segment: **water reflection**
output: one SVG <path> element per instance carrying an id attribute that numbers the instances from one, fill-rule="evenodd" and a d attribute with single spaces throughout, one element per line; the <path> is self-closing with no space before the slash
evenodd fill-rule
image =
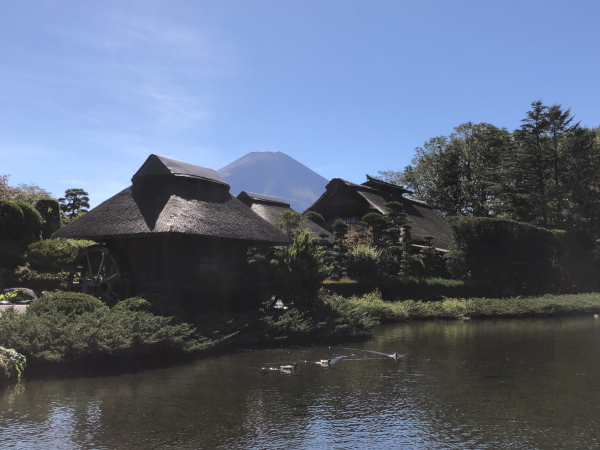
<path id="1" fill-rule="evenodd" d="M 381 327 L 373 340 L 346 347 L 339 346 L 257 351 L 199 361 L 191 365 L 117 376 L 24 382 L 24 387 L 10 387 L 0 394 L 0 440 L 4 448 L 118 449 L 123 448 L 200 449 L 205 448 L 319 448 L 514 448 L 592 448 L 598 445 L 600 394 L 598 384 L 600 322 L 589 318 L 448 322 L 433 322 Z M 296 363 L 300 366 L 297 371 L 263 370 Z M 326 369 L 317 362 L 331 358 L 332 365 Z M 397 361 L 390 357 L 395 351 L 404 356 Z"/>

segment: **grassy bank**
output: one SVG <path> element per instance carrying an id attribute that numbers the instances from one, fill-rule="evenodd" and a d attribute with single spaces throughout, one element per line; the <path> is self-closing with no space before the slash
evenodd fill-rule
<path id="1" fill-rule="evenodd" d="M 463 299 L 450 298 L 437 302 L 426 302 L 410 300 L 398 302 L 385 302 L 378 291 L 359 297 L 352 297 L 347 300 L 350 304 L 382 322 L 397 322 L 415 320 L 485 318 L 504 317 L 561 316 L 600 313 L 600 293 L 594 293 L 567 295 L 547 295 L 540 297 L 496 299 L 481 298 Z"/>
<path id="2" fill-rule="evenodd" d="M 383 299 L 391 301 L 407 300 L 440 301 L 447 297 L 452 298 L 479 298 L 483 297 L 494 298 L 502 295 L 501 290 L 496 286 L 486 281 L 458 280 L 439 278 L 421 278 L 406 276 L 383 277 L 356 279 L 344 278 L 340 280 L 325 280 L 323 288 L 333 294 L 340 295 L 344 297 L 363 296 L 377 289 L 381 292 Z"/>

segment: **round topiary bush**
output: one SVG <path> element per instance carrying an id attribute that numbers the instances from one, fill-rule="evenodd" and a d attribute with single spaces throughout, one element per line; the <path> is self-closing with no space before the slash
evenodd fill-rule
<path id="1" fill-rule="evenodd" d="M 33 242 L 39 240 L 41 236 L 44 221 L 40 213 L 31 205 L 21 201 L 17 200 L 13 202 L 22 210 L 24 217 L 24 227 L 21 231 L 22 238 L 27 242 Z"/>
<path id="2" fill-rule="evenodd" d="M 80 315 L 86 312 L 91 312 L 101 308 L 107 307 L 105 303 L 94 297 L 83 293 L 69 292 L 61 292 L 44 296 L 28 307 L 27 313 L 37 315 L 57 312 L 69 316 Z"/>
<path id="3" fill-rule="evenodd" d="M 11 241 L 20 240 L 23 231 L 25 227 L 25 216 L 22 210 L 16 202 L 0 200 L 0 241 Z"/>

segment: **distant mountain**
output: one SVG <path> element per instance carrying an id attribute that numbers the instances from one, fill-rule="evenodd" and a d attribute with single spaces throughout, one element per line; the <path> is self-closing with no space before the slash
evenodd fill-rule
<path id="1" fill-rule="evenodd" d="M 303 212 L 317 200 L 325 190 L 328 180 L 284 153 L 280 152 L 251 152 L 230 164 L 218 170 L 218 174 L 231 186 L 230 194 L 237 196 L 241 191 L 245 191 L 283 198 L 288 201 L 293 209 L 299 212 Z"/>

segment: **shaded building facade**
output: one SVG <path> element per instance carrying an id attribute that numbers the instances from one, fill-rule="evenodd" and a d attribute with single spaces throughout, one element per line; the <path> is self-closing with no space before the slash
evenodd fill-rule
<path id="1" fill-rule="evenodd" d="M 452 241 L 452 234 L 449 224 L 426 203 L 404 196 L 412 192 L 403 187 L 378 180 L 367 175 L 367 181 L 362 184 L 357 184 L 338 178 L 333 179 L 326 185 L 326 190 L 321 196 L 307 211 L 314 211 L 322 215 L 326 222 L 326 226 L 330 228 L 335 219 L 341 219 L 349 225 L 356 225 L 368 213 L 373 212 L 383 214 L 387 214 L 386 203 L 392 201 L 400 202 L 410 221 L 412 241 L 414 247 L 418 248 L 426 245 L 425 237 L 430 235 L 434 237 L 433 245 L 439 250 L 444 252 L 448 250 Z"/>

